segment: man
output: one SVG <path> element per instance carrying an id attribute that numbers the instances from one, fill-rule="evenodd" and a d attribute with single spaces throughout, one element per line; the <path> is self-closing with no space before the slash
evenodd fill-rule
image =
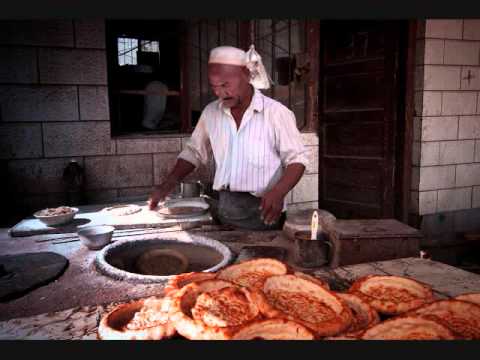
<path id="1" fill-rule="evenodd" d="M 268 230 L 281 228 L 285 216 L 286 204 L 285 196 L 300 180 L 307 164 L 306 150 L 302 142 L 293 112 L 279 102 L 262 94 L 257 88 L 268 88 L 270 84 L 259 55 L 252 46 L 247 53 L 240 49 L 228 46 L 214 48 L 210 53 L 208 67 L 208 77 L 211 88 L 218 99 L 205 107 L 186 147 L 179 155 L 176 164 L 163 183 L 154 189 L 150 199 L 150 209 L 154 209 L 173 189 L 176 185 L 198 166 L 207 163 L 210 147 L 213 153 L 216 166 L 213 189 L 219 191 L 219 198 L 217 216 L 221 223 L 252 230 Z"/>

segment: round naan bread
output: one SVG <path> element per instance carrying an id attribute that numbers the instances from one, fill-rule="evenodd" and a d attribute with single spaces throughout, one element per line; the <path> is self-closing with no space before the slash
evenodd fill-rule
<path id="1" fill-rule="evenodd" d="M 417 281 L 405 277 L 381 275 L 369 275 L 356 280 L 347 292 L 359 297 L 370 305 L 380 313 L 388 315 L 398 315 L 417 308 L 434 301 L 433 293 L 430 287 Z"/>
<path id="2" fill-rule="evenodd" d="M 454 299 L 459 300 L 465 301 L 477 304 L 478 305 L 480 305 L 480 293 L 470 293 L 466 294 L 463 294 L 455 297 Z"/>
<path id="3" fill-rule="evenodd" d="M 318 278 L 299 271 L 295 271 L 294 274 L 294 275 L 303 279 L 311 281 L 329 290 L 330 288 L 329 284 L 325 281 L 322 280 Z"/>
<path id="4" fill-rule="evenodd" d="M 449 328 L 460 337 L 464 339 L 480 339 L 480 306 L 473 303 L 460 300 L 450 299 L 448 300 L 439 300 L 408 313 L 406 315 L 420 317 L 436 321 Z"/>
<path id="5" fill-rule="evenodd" d="M 314 335 L 307 328 L 296 322 L 289 320 L 276 318 L 274 319 L 270 319 L 253 322 L 245 326 L 233 335 L 232 340 L 314 340 Z"/>
<path id="6" fill-rule="evenodd" d="M 288 270 L 287 266 L 283 263 L 277 260 L 268 258 L 259 258 L 257 259 L 249 260 L 229 266 L 219 271 L 217 275 L 217 279 L 230 281 L 236 284 L 257 289 L 261 289 L 265 280 L 269 277 L 275 275 L 282 275 L 287 274 Z"/>
<path id="7" fill-rule="evenodd" d="M 352 322 L 350 326 L 343 335 L 346 336 L 350 336 L 351 333 L 356 333 L 380 322 L 380 317 L 376 310 L 372 307 L 366 302 L 357 296 L 352 294 L 342 293 L 336 293 L 349 307 L 352 312 L 353 318 Z"/>
<path id="8" fill-rule="evenodd" d="M 239 286 L 224 280 L 215 279 L 190 283 L 174 293 L 169 317 L 178 333 L 191 340 L 229 340 L 243 326 L 255 320 L 259 320 L 264 316 L 268 316 L 270 308 L 263 295 L 257 290 Z"/>
<path id="9" fill-rule="evenodd" d="M 117 205 L 103 209 L 103 211 L 113 216 L 126 216 L 134 214 L 139 212 L 143 209 L 139 206 L 134 204 L 127 204 L 125 205 Z"/>
<path id="10" fill-rule="evenodd" d="M 163 298 L 152 297 L 119 305 L 102 317 L 98 329 L 98 337 L 103 340 L 159 340 L 172 337 L 176 332 L 174 327 L 169 318 L 169 303 Z"/>
<path id="11" fill-rule="evenodd" d="M 174 207 L 163 207 L 158 210 L 158 213 L 162 215 L 173 216 L 194 215 L 200 213 L 204 211 L 204 209 L 200 207 L 188 206 L 178 206 Z"/>
<path id="12" fill-rule="evenodd" d="M 362 340 L 454 340 L 455 336 L 449 328 L 435 321 L 416 317 L 407 317 L 409 316 L 390 319 L 373 326 L 366 330 L 361 337 Z"/>
<path id="13" fill-rule="evenodd" d="M 175 275 L 183 273 L 187 270 L 189 263 L 188 258 L 181 253 L 172 249 L 152 249 L 146 251 L 139 256 L 138 257 L 135 262 L 135 269 L 141 274 L 147 275 L 164 276 Z"/>
<path id="14" fill-rule="evenodd" d="M 268 302 L 272 307 L 278 311 L 280 316 L 299 323 L 308 328 L 314 333 L 316 337 L 324 337 L 338 334 L 347 329 L 352 324 L 352 314 L 345 302 L 332 292 L 317 284 L 311 281 L 300 278 L 294 275 L 277 275 L 267 278 L 264 283 L 263 292 Z"/>
<path id="15" fill-rule="evenodd" d="M 206 280 L 210 280 L 215 279 L 217 275 L 216 273 L 200 272 L 191 272 L 187 273 L 184 273 L 176 275 L 170 278 L 164 288 L 164 293 L 169 294 L 172 292 L 177 291 L 189 284 L 193 282 L 198 282 Z"/>
<path id="16" fill-rule="evenodd" d="M 259 309 L 252 300 L 248 289 L 236 287 L 226 287 L 214 291 L 202 293 L 197 297 L 196 302 L 191 311 L 193 319 L 203 322 L 206 325 L 212 327 L 221 327 L 238 326 L 250 321 L 259 316 Z"/>

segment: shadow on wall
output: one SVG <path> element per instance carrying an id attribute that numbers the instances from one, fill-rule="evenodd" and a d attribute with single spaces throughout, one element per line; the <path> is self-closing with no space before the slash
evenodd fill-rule
<path id="1" fill-rule="evenodd" d="M 43 187 L 43 180 L 41 176 L 33 179 L 25 179 L 19 174 L 9 169 L 8 160 L 2 160 L 0 164 L 3 176 L 0 176 L 0 194 L 1 198 L 0 205 L 0 227 L 11 227 L 23 219 L 32 216 L 34 212 L 49 207 L 57 207 L 63 205 L 67 205 L 67 199 L 66 194 L 63 188 L 58 189 L 55 193 L 40 192 Z"/>
<path id="2" fill-rule="evenodd" d="M 126 188 L 88 190 L 88 174 L 85 172 L 85 184 L 87 189 L 80 193 L 74 192 L 67 193 L 65 186 L 61 186 L 54 192 L 46 192 L 40 193 L 38 190 L 42 189 L 42 177 L 37 174 L 37 179 L 30 178 L 28 179 L 23 178 L 19 173 L 9 170 L 8 164 L 8 160 L 0 160 L 0 169 L 5 176 L 0 176 L 0 184 L 1 188 L 0 193 L 1 198 L 0 205 L 0 227 L 11 227 L 23 219 L 32 216 L 34 212 L 49 207 L 56 207 L 64 205 L 71 206 L 111 203 L 125 201 L 125 196 L 120 196 L 132 189 Z M 212 195 L 212 187 L 214 167 L 214 163 L 210 163 L 206 166 L 202 166 L 185 179 L 187 181 L 201 181 L 205 186 L 206 194 Z M 151 194 L 152 187 L 149 186 L 143 191 L 137 195 L 147 197 Z M 29 187 L 34 187 L 38 191 L 28 192 Z"/>
<path id="3" fill-rule="evenodd" d="M 11 190 L 10 183 L 11 185 L 11 176 L 8 172 L 8 160 L 0 160 L 0 173 L 5 175 L 0 177 L 0 195 L 1 199 L 0 204 L 0 227 L 9 227 L 13 225 L 20 216 L 20 212 L 21 210 L 18 205 L 15 204 L 14 200 L 14 194 Z"/>
<path id="4" fill-rule="evenodd" d="M 428 253 L 431 259 L 437 261 L 465 269 L 465 270 L 480 273 L 480 208 L 469 209 L 421 216 L 420 225 L 420 229 L 424 236 L 421 244 L 421 248 Z"/>

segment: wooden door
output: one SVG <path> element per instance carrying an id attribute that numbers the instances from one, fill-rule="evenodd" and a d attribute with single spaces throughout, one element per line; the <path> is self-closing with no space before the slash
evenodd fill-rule
<path id="1" fill-rule="evenodd" d="M 400 87 L 399 50 L 402 23 L 397 21 L 323 21 L 320 28 L 320 45 L 319 128 L 320 143 L 319 152 L 319 207 L 331 212 L 339 218 L 386 218 L 395 217 L 396 147 L 400 144 L 397 138 L 397 120 L 399 116 Z"/>

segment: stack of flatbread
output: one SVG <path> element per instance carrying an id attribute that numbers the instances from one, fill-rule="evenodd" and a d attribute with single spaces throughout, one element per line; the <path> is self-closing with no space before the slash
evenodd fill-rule
<path id="1" fill-rule="evenodd" d="M 431 288 L 427 285 L 406 277 L 392 276 L 369 275 L 356 280 L 347 292 L 356 296 L 368 304 L 379 313 L 383 320 L 372 324 L 363 330 L 346 337 L 332 337 L 340 339 L 346 338 L 364 340 L 442 340 L 465 339 L 480 339 L 480 306 L 479 302 L 480 294 L 465 294 L 449 300 L 435 299 Z"/>
<path id="2" fill-rule="evenodd" d="M 102 318 L 98 331 L 99 339 L 167 339 L 175 336 L 193 340 L 250 340 L 254 339 L 275 340 L 420 340 L 480 339 L 480 315 L 479 294 L 466 294 L 450 300 L 435 300 L 430 286 L 405 277 L 371 275 L 356 280 L 347 292 L 336 292 L 331 290 L 326 282 L 316 277 L 292 270 L 289 266 L 275 259 L 261 258 L 246 261 L 229 266 L 216 273 L 187 273 L 174 276 L 164 288 L 164 296 L 150 298 L 120 305 Z"/>

